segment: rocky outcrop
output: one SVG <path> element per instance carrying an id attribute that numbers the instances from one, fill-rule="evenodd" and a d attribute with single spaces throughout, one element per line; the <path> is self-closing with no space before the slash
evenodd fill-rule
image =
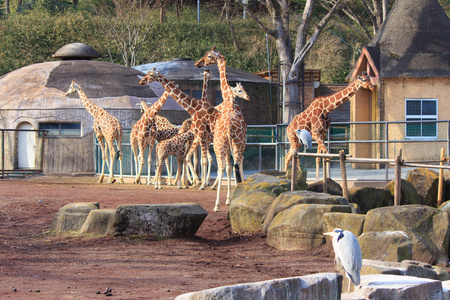
<path id="1" fill-rule="evenodd" d="M 412 259 L 432 264 L 446 265 L 448 261 L 448 250 L 450 238 L 450 233 L 449 228 L 450 224 L 449 215 L 446 211 L 439 210 L 428 206 L 420 205 L 407 205 L 403 206 L 384 207 L 371 210 L 367 213 L 364 224 L 364 232 L 368 232 L 399 231 L 403 231 L 411 240 L 413 250 Z"/>
<path id="2" fill-rule="evenodd" d="M 336 182 L 330 178 L 327 178 L 327 192 L 328 194 L 341 196 L 343 195 L 343 191 L 341 186 Z M 310 191 L 319 193 L 323 193 L 323 180 L 321 180 L 316 182 L 309 184 L 307 190 Z"/>
<path id="3" fill-rule="evenodd" d="M 277 196 L 282 193 L 290 190 L 290 181 L 285 178 L 281 178 L 273 176 L 262 174 L 257 173 L 250 176 L 244 181 L 238 184 L 237 184 L 231 197 L 231 201 L 241 196 L 251 190 L 260 190 L 268 192 L 273 193 Z"/>
<path id="4" fill-rule="evenodd" d="M 432 170 L 428 169 L 420 168 L 408 172 L 407 181 L 411 182 L 415 189 L 419 195 L 421 200 L 420 204 L 437 207 L 437 200 L 438 188 L 439 174 Z M 444 183 L 444 191 L 446 190 L 445 181 Z"/>
<path id="5" fill-rule="evenodd" d="M 357 237 L 359 242 L 363 259 L 379 260 L 389 262 L 401 262 L 404 260 L 412 260 L 412 244 L 410 238 L 403 232 L 397 231 L 386 232 L 366 232 Z"/>
<path id="6" fill-rule="evenodd" d="M 70 203 L 62 207 L 54 216 L 52 224 L 50 230 L 56 232 L 75 231 L 79 231 L 83 225 L 89 214 L 93 210 L 99 210 L 99 202 L 84 203 L 86 202 L 81 202 L 79 203 Z"/>
<path id="7" fill-rule="evenodd" d="M 400 203 L 401 205 L 416 204 L 421 204 L 421 200 L 419 195 L 411 182 L 402 179 L 401 182 L 401 192 Z M 389 191 L 393 200 L 395 193 L 395 180 L 391 180 L 385 187 L 385 189 Z"/>
<path id="8" fill-rule="evenodd" d="M 348 205 L 349 203 L 345 198 L 337 196 L 333 196 L 329 194 L 321 193 L 316 193 L 308 191 L 289 191 L 291 192 L 286 192 L 278 196 L 273 202 L 269 208 L 265 217 L 262 229 L 263 232 L 266 233 L 268 228 L 273 220 L 277 214 L 296 205 L 303 204 L 316 204 L 339 205 Z"/>
<path id="9" fill-rule="evenodd" d="M 122 205 L 118 206 L 114 214 L 107 231 L 108 235 L 140 234 L 152 236 L 173 237 L 187 237 L 194 236 L 200 226 L 208 214 L 200 205 L 193 203 L 180 203 L 182 204 L 150 205 Z"/>
<path id="10" fill-rule="evenodd" d="M 260 231 L 262 228 L 262 221 L 264 218 L 268 207 L 272 204 L 276 197 L 274 194 L 266 191 L 258 190 L 251 190 L 232 201 L 228 210 L 232 229 L 233 232 L 241 233 L 239 232 L 249 232 Z"/>
<path id="11" fill-rule="evenodd" d="M 254 300 L 273 299 L 340 299 L 342 276 L 335 273 L 318 273 L 320 274 L 309 275 L 305 276 L 270 280 L 261 282 L 249 283 L 221 287 L 180 295 L 174 300 L 205 300 L 209 299 L 222 300 L 233 300 L 250 299 Z"/>
<path id="12" fill-rule="evenodd" d="M 357 187 L 351 188 L 348 192 L 349 202 L 357 204 L 359 208 L 361 213 L 365 214 L 371 209 L 380 207 L 391 206 L 393 205 L 393 198 L 390 192 L 384 189 L 380 189 L 371 187 Z"/>
<path id="13" fill-rule="evenodd" d="M 267 243 L 273 247 L 282 250 L 309 250 L 317 247 L 326 242 L 323 235 L 324 229 L 323 214 L 331 212 L 344 212 L 351 213 L 351 207 L 347 205 L 304 204 L 299 204 L 291 207 L 278 213 L 270 224 L 267 230 Z"/>
<path id="14" fill-rule="evenodd" d="M 365 215 L 352 213 L 347 213 L 334 212 L 330 213 L 323 213 L 324 228 L 324 232 L 331 232 L 336 228 L 340 228 L 352 232 L 355 236 L 359 236 L 363 232 L 363 228 L 365 217 Z M 332 252 L 334 251 L 332 246 L 331 237 L 329 236 L 325 236 L 326 242 L 328 249 Z"/>

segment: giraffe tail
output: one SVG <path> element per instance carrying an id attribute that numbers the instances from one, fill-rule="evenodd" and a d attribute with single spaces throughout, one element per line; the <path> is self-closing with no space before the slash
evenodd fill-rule
<path id="1" fill-rule="evenodd" d="M 242 182 L 241 173 L 240 175 L 239 166 L 236 162 L 236 164 L 234 164 L 235 172 L 236 183 L 238 183 Z"/>
<path id="2" fill-rule="evenodd" d="M 118 150 L 114 158 L 114 160 L 118 160 L 120 155 L 120 150 Z"/>

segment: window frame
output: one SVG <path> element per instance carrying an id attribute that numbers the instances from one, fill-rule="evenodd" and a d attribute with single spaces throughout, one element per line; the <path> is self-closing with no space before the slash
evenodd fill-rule
<path id="1" fill-rule="evenodd" d="M 416 123 L 405 123 L 405 139 L 438 139 L 438 129 L 437 122 L 435 124 L 435 135 L 423 135 L 423 123 L 421 121 L 438 121 L 438 99 L 434 98 L 405 98 L 405 121 L 417 121 L 417 123 L 420 127 L 420 135 L 416 136 L 412 136 L 408 135 L 408 127 Z M 420 115 L 408 115 L 408 103 L 413 101 L 420 101 L 420 105 L 421 113 Z M 435 115 L 425 115 L 422 113 L 423 107 L 423 101 L 434 101 L 435 107 Z M 433 123 L 427 122 L 426 124 L 431 124 Z"/>
<path id="2" fill-rule="evenodd" d="M 38 128 L 42 130 L 47 130 L 48 132 L 46 136 L 46 138 L 81 138 L 82 136 L 82 129 L 81 122 L 39 122 L 38 124 Z M 79 130 L 77 134 L 63 134 L 62 132 L 68 129 L 62 128 L 62 124 L 78 124 L 80 128 L 72 129 L 73 130 Z M 55 129 L 41 128 L 41 124 L 50 124 L 57 125 L 59 129 Z M 54 130 L 55 131 L 58 130 L 58 134 L 53 134 Z"/>

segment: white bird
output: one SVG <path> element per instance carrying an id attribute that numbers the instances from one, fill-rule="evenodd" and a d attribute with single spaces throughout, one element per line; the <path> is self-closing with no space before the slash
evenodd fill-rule
<path id="1" fill-rule="evenodd" d="M 306 152 L 306 149 L 312 149 L 312 138 L 311 134 L 308 130 L 304 129 L 298 129 L 294 131 L 301 142 L 304 146 L 304 152 Z"/>
<path id="2" fill-rule="evenodd" d="M 324 235 L 332 236 L 332 244 L 335 254 L 335 262 L 340 261 L 345 271 L 347 276 L 351 281 L 356 286 L 360 284 L 360 272 L 362 265 L 362 256 L 360 246 L 357 239 L 353 233 L 349 231 L 345 231 L 339 228 L 337 228 L 330 232 L 324 233 Z M 348 292 L 350 292 L 350 282 L 349 280 Z"/>

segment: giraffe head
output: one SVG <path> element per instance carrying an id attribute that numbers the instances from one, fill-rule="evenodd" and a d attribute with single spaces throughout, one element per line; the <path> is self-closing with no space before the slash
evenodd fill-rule
<path id="1" fill-rule="evenodd" d="M 195 63 L 195 67 L 196 65 L 198 68 L 214 64 L 217 64 L 218 61 L 224 59 L 223 55 L 219 53 L 219 52 L 215 50 L 215 46 L 213 46 L 212 50 L 206 52 L 204 56 Z"/>
<path id="2" fill-rule="evenodd" d="M 362 75 L 357 77 L 357 80 L 360 80 L 359 85 L 364 88 L 369 89 L 372 91 L 373 91 L 374 87 L 371 83 L 371 78 L 372 77 L 368 76 L 367 72 L 362 72 Z"/>
<path id="3" fill-rule="evenodd" d="M 210 80 L 212 77 L 212 75 L 209 69 L 204 69 L 203 76 L 205 81 L 206 80 Z"/>
<path id="4" fill-rule="evenodd" d="M 249 97 L 245 90 L 241 84 L 242 83 L 237 83 L 235 87 L 231 87 L 233 94 L 235 97 L 239 97 L 245 100 L 250 101 Z"/>
<path id="5" fill-rule="evenodd" d="M 157 81 L 158 78 L 161 78 L 162 75 L 159 72 L 158 73 L 154 67 L 153 70 L 149 71 L 145 76 L 145 77 L 140 80 L 140 84 L 143 85 L 145 85 L 155 81 Z"/>
<path id="6" fill-rule="evenodd" d="M 69 88 L 65 94 L 66 97 L 71 94 L 75 92 L 76 92 L 79 87 L 75 80 L 72 80 L 71 84 Z"/>

